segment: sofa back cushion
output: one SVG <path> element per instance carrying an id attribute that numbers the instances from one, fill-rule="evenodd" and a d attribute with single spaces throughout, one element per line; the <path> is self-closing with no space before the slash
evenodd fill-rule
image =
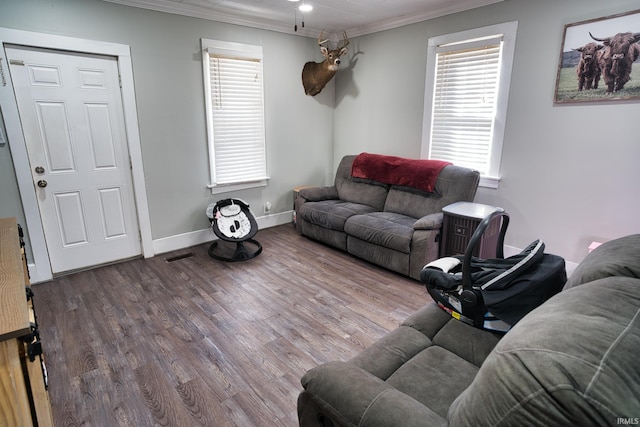
<path id="1" fill-rule="evenodd" d="M 527 315 L 503 337 L 485 361 L 471 385 L 455 400 L 449 409 L 448 417 L 451 425 L 618 425 L 620 420 L 637 419 L 640 408 L 640 366 L 637 361 L 640 344 L 640 279 L 625 277 L 606 277 L 561 292 Z"/>
<path id="2" fill-rule="evenodd" d="M 605 243 L 595 249 L 578 265 L 565 285 L 564 290 L 601 278 L 613 276 L 620 276 L 640 278 L 640 233 L 619 238 Z"/>
<path id="3" fill-rule="evenodd" d="M 362 179 L 352 178 L 351 173 L 353 162 L 356 156 L 354 155 L 349 155 L 342 158 L 337 170 L 334 183 L 338 193 L 340 200 L 355 203 L 364 204 L 372 207 L 379 211 L 382 211 L 388 192 L 389 186 L 384 184 Z"/>
<path id="4" fill-rule="evenodd" d="M 398 213 L 412 217 L 419 218 L 432 213 L 441 212 L 441 208 L 457 201 L 473 201 L 478 185 L 480 176 L 477 171 L 463 167 L 451 165 L 445 166 L 440 172 L 436 181 L 434 193 L 430 193 L 407 187 L 393 186 L 367 179 L 351 177 L 352 167 L 356 155 L 347 155 L 341 160 L 336 173 L 334 184 L 337 190 L 339 198 L 344 201 L 368 205 L 378 210 Z"/>
<path id="5" fill-rule="evenodd" d="M 417 218 L 430 214 L 440 212 L 444 206 L 460 201 L 473 201 L 479 182 L 479 173 L 474 170 L 459 166 L 449 165 L 441 170 L 436 181 L 434 193 L 428 193 L 405 187 L 391 186 L 384 205 L 384 211 L 394 212 Z"/>

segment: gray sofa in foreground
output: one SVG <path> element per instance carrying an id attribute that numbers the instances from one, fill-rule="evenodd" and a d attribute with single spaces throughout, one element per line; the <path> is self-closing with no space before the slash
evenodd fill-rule
<path id="1" fill-rule="evenodd" d="M 467 168 L 451 165 L 444 167 L 437 176 L 433 191 L 429 192 L 414 187 L 388 184 L 371 179 L 354 178 L 351 173 L 355 155 L 349 155 L 342 159 L 337 170 L 333 186 L 304 188 L 300 191 L 295 203 L 297 230 L 306 236 L 347 252 L 355 256 L 418 280 L 423 266 L 439 257 L 439 241 L 443 220 L 442 207 L 461 201 L 473 201 L 479 182 L 479 172 Z"/>
<path id="2" fill-rule="evenodd" d="M 640 415 L 640 233 L 607 242 L 588 255 L 572 274 L 562 291 L 528 314 L 502 337 L 467 325 L 448 316 L 433 303 L 428 304 L 405 321 L 397 328 L 351 360 L 330 362 L 308 371 L 302 378 L 303 390 L 298 399 L 299 426 L 358 426 L 362 427 L 461 426 L 611 426 L 639 424 Z"/>

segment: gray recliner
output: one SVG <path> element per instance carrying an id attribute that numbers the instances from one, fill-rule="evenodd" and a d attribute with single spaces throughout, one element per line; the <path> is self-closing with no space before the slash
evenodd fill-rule
<path id="1" fill-rule="evenodd" d="M 631 424 L 640 416 L 640 233 L 607 242 L 588 255 L 572 274 L 562 291 L 528 314 L 503 337 L 473 327 L 451 318 L 433 303 L 429 303 L 376 343 L 350 360 L 330 362 L 309 370 L 302 378 L 303 390 L 297 399 L 300 426 L 562 426 L 595 426 Z"/>

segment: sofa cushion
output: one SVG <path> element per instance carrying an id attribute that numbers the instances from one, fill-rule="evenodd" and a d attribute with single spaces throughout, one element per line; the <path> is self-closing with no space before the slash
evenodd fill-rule
<path id="1" fill-rule="evenodd" d="M 343 157 L 337 169 L 334 184 L 340 199 L 344 201 L 371 206 L 377 211 L 382 210 L 388 193 L 389 186 L 384 184 L 369 180 L 354 179 L 351 175 L 352 163 L 356 156 L 352 155 Z"/>
<path id="2" fill-rule="evenodd" d="M 330 414 L 333 420 L 340 420 L 342 425 L 400 425 L 405 426 L 440 425 L 446 416 L 449 405 L 472 381 L 478 370 L 479 363 L 467 361 L 474 358 L 469 354 L 477 353 L 483 358 L 498 340 L 498 336 L 466 325 L 453 319 L 434 303 L 430 302 L 408 318 L 398 327 L 364 350 L 347 362 L 331 362 L 312 369 L 303 376 L 302 383 L 308 393 L 313 394 L 314 406 L 318 406 L 323 413 Z M 439 335 L 455 333 L 459 342 L 454 344 Z M 450 349 L 434 345 L 433 339 L 447 345 Z M 443 384 L 436 387 L 432 384 Z M 463 356 L 457 355 L 458 350 Z"/>
<path id="3" fill-rule="evenodd" d="M 501 335 L 475 328 L 465 323 L 450 317 L 450 321 L 434 336 L 433 341 L 434 345 L 441 347 L 457 355 L 477 367 L 480 367 L 501 338 Z"/>
<path id="4" fill-rule="evenodd" d="M 384 211 L 394 212 L 412 217 L 416 219 L 435 212 L 440 212 L 435 206 L 440 197 L 431 193 L 421 193 L 414 191 L 408 191 L 399 187 L 391 187 L 384 206 Z"/>
<path id="5" fill-rule="evenodd" d="M 379 378 L 385 380 L 391 376 L 396 370 L 426 348 L 432 345 L 432 341 L 422 333 L 410 327 L 399 327 L 388 333 L 373 344 L 362 351 L 349 361 L 351 363 Z"/>
<path id="6" fill-rule="evenodd" d="M 410 253 L 411 247 L 411 242 L 414 230 L 413 225 L 416 220 L 414 218 L 392 212 L 373 212 L 365 214 L 352 216 L 345 222 L 344 229 L 347 234 L 369 243 L 388 248 L 404 253 Z"/>
<path id="7" fill-rule="evenodd" d="M 501 337 L 467 325 L 454 319 L 435 304 L 431 302 L 405 320 L 400 326 L 354 357 L 348 362 L 385 381 L 399 391 L 419 401 L 440 416 L 445 417 L 449 406 L 454 400 L 471 382 L 479 367 Z M 446 386 L 433 387 L 433 384 L 446 384 Z"/>
<path id="8" fill-rule="evenodd" d="M 430 410 L 441 416 L 446 418 L 448 408 L 456 398 L 472 381 L 478 371 L 478 367 L 470 363 L 444 348 L 436 346 L 430 346 L 422 351 L 402 366 L 387 379 L 387 384 L 427 406 Z"/>
<path id="9" fill-rule="evenodd" d="M 326 425 L 379 427 L 394 426 L 412 427 L 433 426 L 447 426 L 446 420 L 416 400 L 395 389 L 384 381 L 347 362 L 334 361 L 321 365 L 310 370 L 302 377 L 301 382 L 305 390 L 299 397 L 298 410 L 300 425 Z M 324 424 L 326 414 L 335 422 Z"/>
<path id="10" fill-rule="evenodd" d="M 371 206 L 338 200 L 327 200 L 318 202 L 308 202 L 302 205 L 296 215 L 305 220 L 316 225 L 333 230 L 343 231 L 346 221 L 354 215 L 374 212 L 376 209 Z"/>
<path id="11" fill-rule="evenodd" d="M 565 285 L 564 289 L 566 289 L 601 278 L 612 276 L 620 276 L 640 278 L 640 240 L 640 233 L 619 238 L 605 243 L 598 247 L 589 254 L 585 258 L 574 271 Z"/>
<path id="12" fill-rule="evenodd" d="M 637 361 L 637 352 L 640 347 L 640 279 L 624 277 L 609 277 L 590 282 L 561 292 L 531 312 L 504 336 L 482 366 L 472 384 L 458 397 L 449 410 L 450 425 L 619 425 L 618 419 L 637 419 L 640 409 L 640 365 Z"/>

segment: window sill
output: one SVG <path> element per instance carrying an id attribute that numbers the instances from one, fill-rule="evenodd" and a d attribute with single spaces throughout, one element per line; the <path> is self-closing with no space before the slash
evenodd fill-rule
<path id="1" fill-rule="evenodd" d="M 483 187 L 487 188 L 496 189 L 499 187 L 499 183 L 501 179 L 500 177 L 485 176 L 481 176 L 480 178 L 479 187 Z"/>
<path id="2" fill-rule="evenodd" d="M 231 192 L 253 188 L 262 187 L 266 187 L 268 182 L 268 178 L 262 180 L 251 182 L 240 183 L 234 184 L 222 185 L 210 184 L 206 187 L 210 189 L 212 194 L 218 194 Z"/>

